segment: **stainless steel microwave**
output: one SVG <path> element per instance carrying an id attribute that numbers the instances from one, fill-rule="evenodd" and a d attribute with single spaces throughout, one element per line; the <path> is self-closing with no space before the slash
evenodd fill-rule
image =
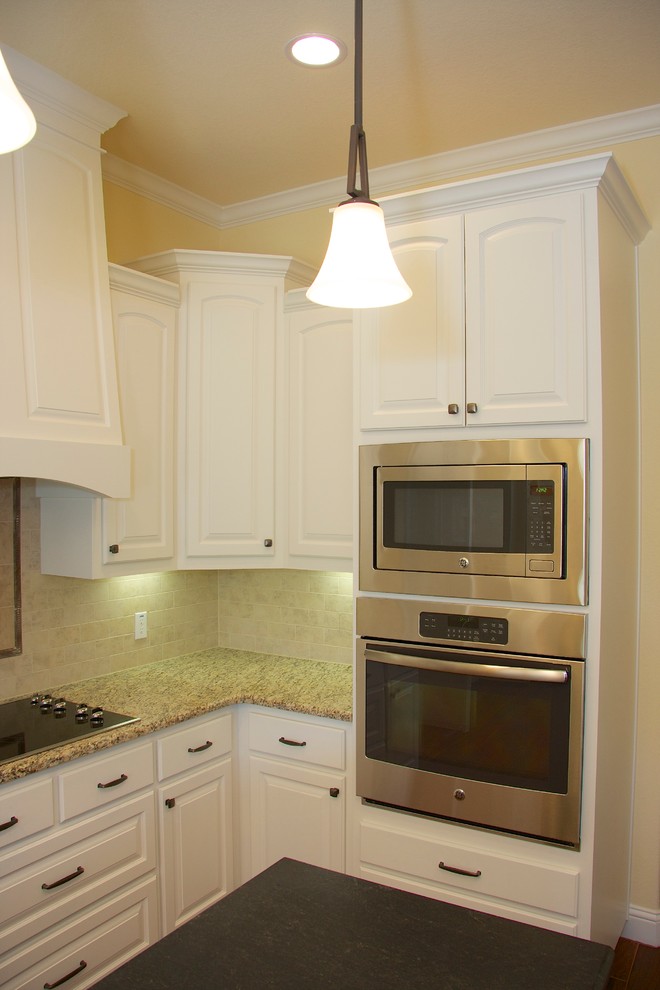
<path id="1" fill-rule="evenodd" d="M 360 447 L 360 540 L 359 591 L 560 604 L 587 604 L 587 507 L 588 441 L 584 439 L 518 439 L 510 440 L 421 442 Z"/>

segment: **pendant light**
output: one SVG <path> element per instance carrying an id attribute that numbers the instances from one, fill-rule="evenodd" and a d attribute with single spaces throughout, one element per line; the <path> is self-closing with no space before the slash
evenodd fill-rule
<path id="1" fill-rule="evenodd" d="M 0 154 L 15 151 L 29 142 L 33 137 L 36 131 L 36 122 L 32 111 L 19 92 L 12 79 L 3 57 L 0 51 Z"/>
<path id="2" fill-rule="evenodd" d="M 334 207 L 330 241 L 321 269 L 306 294 L 311 301 L 327 306 L 358 309 L 389 306 L 409 299 L 413 293 L 398 270 L 389 246 L 383 212 L 380 206 L 370 199 L 365 134 L 362 122 L 362 0 L 355 0 L 355 62 L 354 121 L 350 133 L 347 188 L 349 199 Z M 356 183 L 359 169 L 360 189 Z"/>

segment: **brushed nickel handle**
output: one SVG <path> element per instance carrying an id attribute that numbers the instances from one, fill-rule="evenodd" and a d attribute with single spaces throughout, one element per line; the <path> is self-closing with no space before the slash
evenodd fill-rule
<path id="1" fill-rule="evenodd" d="M 268 539 L 264 539 L 264 547 L 269 548 L 273 546 L 273 540 L 270 538 L 266 538 Z"/>
<path id="2" fill-rule="evenodd" d="M 448 414 L 453 415 L 457 415 L 459 412 L 459 405 L 456 403 L 449 403 L 447 409 Z"/>
<path id="3" fill-rule="evenodd" d="M 473 402 L 468 402 L 466 408 L 468 414 L 473 414 L 478 412 L 478 407 L 477 403 Z"/>
<path id="4" fill-rule="evenodd" d="M 436 658 L 426 658 L 422 660 L 418 657 L 370 649 L 366 649 L 364 655 L 366 660 L 387 661 L 395 661 L 400 664 L 474 677 L 480 676 L 488 678 L 548 683 L 565 683 L 568 679 L 568 671 L 564 668 L 518 667 L 498 664 L 467 662 Z"/>

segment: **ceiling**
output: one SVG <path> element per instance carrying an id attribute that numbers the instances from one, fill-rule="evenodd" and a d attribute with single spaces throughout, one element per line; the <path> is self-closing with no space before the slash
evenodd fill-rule
<path id="1" fill-rule="evenodd" d="M 103 146 L 118 157 L 220 205 L 233 204 L 345 175 L 353 106 L 353 0 L 0 0 L 0 44 L 6 44 L 129 113 L 103 137 Z M 364 118 L 370 169 L 564 124 L 660 103 L 660 0 L 364 0 Z M 283 51 L 289 38 L 319 30 L 344 39 L 350 55 L 335 67 L 311 69 L 290 62 Z"/>

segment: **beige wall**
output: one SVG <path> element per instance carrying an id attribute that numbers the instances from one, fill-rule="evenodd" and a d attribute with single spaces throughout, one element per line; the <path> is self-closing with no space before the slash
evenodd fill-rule
<path id="1" fill-rule="evenodd" d="M 653 228 L 639 250 L 641 343 L 641 407 L 643 482 L 642 501 L 642 587 L 640 629 L 639 696 L 631 903 L 650 912 L 660 912 L 660 788 L 657 782 L 660 763 L 660 721 L 657 714 L 660 697 L 660 664 L 657 659 L 655 621 L 660 593 L 660 575 L 655 565 L 660 545 L 660 521 L 656 510 L 657 492 L 660 488 L 660 460 L 657 456 L 657 435 L 660 421 L 660 213 L 660 136 L 603 148 L 593 148 L 591 152 L 612 151 L 649 218 Z M 106 203 L 110 259 L 119 262 L 146 252 L 189 247 L 291 254 L 313 264 L 320 264 L 327 241 L 330 223 L 327 210 L 315 210 L 219 232 L 162 208 L 139 204 L 139 198 L 120 189 L 106 185 Z"/>

